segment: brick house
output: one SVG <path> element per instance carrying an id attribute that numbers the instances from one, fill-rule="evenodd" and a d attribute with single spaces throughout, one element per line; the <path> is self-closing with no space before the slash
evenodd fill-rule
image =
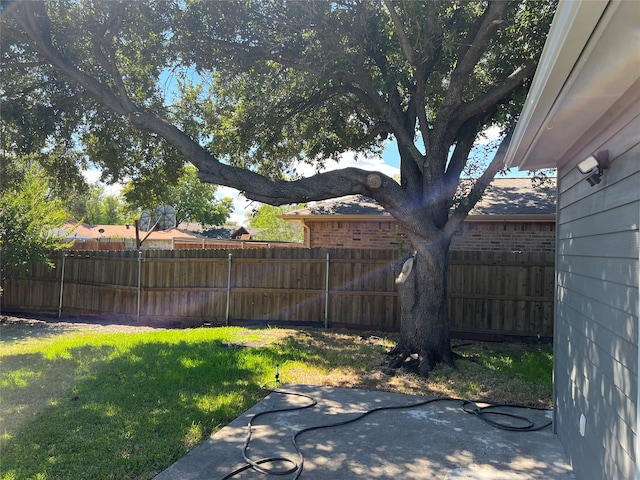
<path id="1" fill-rule="evenodd" d="M 459 232 L 452 239 L 451 250 L 477 250 L 521 252 L 526 251 L 540 251 L 553 252 L 555 248 L 555 186 L 548 191 L 534 188 L 530 178 L 502 178 L 494 180 L 488 188 L 483 198 L 470 213 Z M 304 229 L 304 246 L 312 248 L 318 247 L 373 248 L 398 248 L 405 252 L 411 248 L 395 219 L 373 200 L 360 196 L 349 196 L 328 201 L 312 203 L 307 208 L 283 214 L 280 218 L 301 223 Z"/>

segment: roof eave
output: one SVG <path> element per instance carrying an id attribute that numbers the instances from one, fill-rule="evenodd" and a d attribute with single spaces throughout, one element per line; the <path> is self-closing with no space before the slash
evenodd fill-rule
<path id="1" fill-rule="evenodd" d="M 610 124 L 610 117 L 622 117 L 619 99 L 631 104 L 636 96 L 638 69 L 619 67 L 636 65 L 640 56 L 634 41 L 636 29 L 633 14 L 634 2 L 611 0 L 574 1 L 560 0 L 532 85 L 505 158 L 506 166 L 516 166 L 521 170 L 559 167 L 574 157 L 592 153 L 594 149 L 603 148 L 607 140 L 607 132 L 603 132 L 602 124 L 607 123 L 610 129 L 621 128 Z M 631 119 L 635 110 L 624 114 Z M 629 120 L 621 119 L 621 126 Z"/>
<path id="2" fill-rule="evenodd" d="M 379 214 L 314 214 L 292 215 L 282 214 L 284 215 L 278 215 L 278 218 L 290 221 L 304 221 L 308 220 L 321 221 L 343 221 L 347 220 L 352 221 L 382 221 L 386 220 L 391 221 L 396 221 L 389 213 L 381 213 Z"/>
<path id="3" fill-rule="evenodd" d="M 361 221 L 368 222 L 391 221 L 396 221 L 390 214 L 373 214 L 351 215 L 331 214 L 329 215 L 281 215 L 277 217 L 289 221 L 297 221 L 304 223 L 309 220 L 321 222 L 338 221 Z M 485 215 L 468 215 L 465 220 L 466 221 L 491 223 L 489 222 L 503 222 L 507 221 L 540 223 L 541 222 L 548 222 L 555 221 L 556 214 L 498 214 L 500 215 L 489 214 Z"/>
<path id="4" fill-rule="evenodd" d="M 556 216 L 555 214 L 505 214 L 503 215 L 469 215 L 465 218 L 464 222 L 498 223 L 507 222 L 519 222 L 540 223 L 555 222 Z"/>

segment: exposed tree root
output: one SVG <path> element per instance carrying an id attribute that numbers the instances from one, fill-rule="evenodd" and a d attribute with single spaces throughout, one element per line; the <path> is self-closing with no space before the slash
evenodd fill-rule
<path id="1" fill-rule="evenodd" d="M 462 358 L 461 356 L 452 352 L 450 356 L 442 355 L 436 352 L 422 352 L 420 353 L 407 351 L 397 346 L 388 352 L 389 360 L 387 370 L 391 370 L 401 369 L 420 376 L 424 378 L 428 378 L 430 372 L 439 364 L 443 363 L 450 366 L 455 366 L 454 360 L 458 358 Z"/>

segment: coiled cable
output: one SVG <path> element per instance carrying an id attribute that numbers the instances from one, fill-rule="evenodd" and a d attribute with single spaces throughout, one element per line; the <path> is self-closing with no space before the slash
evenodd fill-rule
<path id="1" fill-rule="evenodd" d="M 293 474 L 293 480 L 299 479 L 304 467 L 304 456 L 297 442 L 298 437 L 305 433 L 322 429 L 338 427 L 353 423 L 377 412 L 391 410 L 411 409 L 421 407 L 432 403 L 445 401 L 460 402 L 462 411 L 476 416 L 487 424 L 499 429 L 510 431 L 525 432 L 539 431 L 550 426 L 552 422 L 548 421 L 541 425 L 537 425 L 529 418 L 508 412 L 497 411 L 498 408 L 523 408 L 537 410 L 545 410 L 540 408 L 526 407 L 510 404 L 490 404 L 484 407 L 479 407 L 472 401 L 448 397 L 439 397 L 405 405 L 394 405 L 374 408 L 342 421 L 327 424 L 308 427 L 298 430 L 292 435 L 291 440 L 297 455 L 297 460 L 289 457 L 281 456 L 266 457 L 256 460 L 251 459 L 248 454 L 249 445 L 251 441 L 254 421 L 265 415 L 313 408 L 318 404 L 312 396 L 301 393 L 273 389 L 269 393 L 306 398 L 310 401 L 306 405 L 275 409 L 257 413 L 250 420 L 247 427 L 248 431 L 242 449 L 242 454 L 245 464 L 224 476 L 221 480 L 227 480 L 247 470 L 252 469 L 263 474 L 281 476 Z M 264 466 L 270 463 L 282 463 L 291 467 L 273 468 Z M 492 417 L 506 418 L 510 422 L 500 422 Z"/>

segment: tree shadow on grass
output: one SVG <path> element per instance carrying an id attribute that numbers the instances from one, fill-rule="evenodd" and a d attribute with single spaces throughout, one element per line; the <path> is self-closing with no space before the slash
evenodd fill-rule
<path id="1" fill-rule="evenodd" d="M 29 478 L 100 479 L 151 478 L 169 466 L 212 432 L 222 427 L 265 395 L 259 386 L 271 365 L 291 359 L 305 358 L 305 351 L 294 351 L 274 345 L 258 348 L 245 348 L 214 341 L 192 342 L 144 342 L 123 349 L 116 345 L 81 346 L 69 349 L 54 358 L 45 358 L 41 353 L 11 355 L 3 358 L 1 408 L 3 420 L 2 444 L 3 460 L 0 469 L 3 478 Z"/>
<path id="2" fill-rule="evenodd" d="M 58 326 L 52 327 L 43 321 L 25 322 L 3 323 L 0 318 L 0 345 L 5 344 L 9 344 L 14 342 L 28 340 L 34 338 L 45 338 L 50 337 L 78 329 L 68 328 Z"/>

